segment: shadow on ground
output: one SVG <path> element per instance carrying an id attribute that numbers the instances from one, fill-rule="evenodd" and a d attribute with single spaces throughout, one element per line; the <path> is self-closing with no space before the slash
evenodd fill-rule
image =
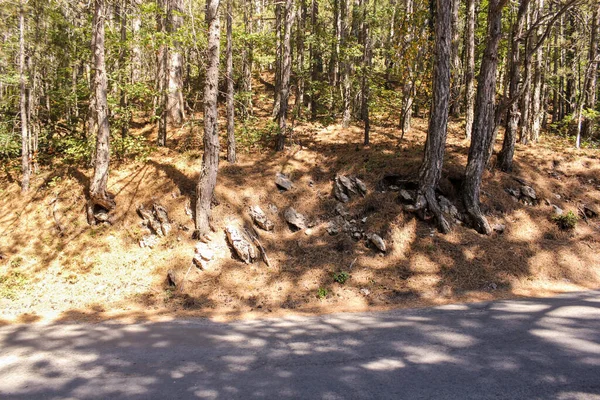
<path id="1" fill-rule="evenodd" d="M 87 324 L 11 325 L 0 328 L 0 397 L 14 399 L 61 398 L 124 398 L 128 399 L 203 398 L 304 398 L 327 399 L 365 398 L 558 399 L 600 399 L 600 291 L 565 295 L 551 299 L 535 299 L 447 306 L 424 310 L 259 320 L 223 324 L 200 320 L 123 325 L 114 323 Z"/>

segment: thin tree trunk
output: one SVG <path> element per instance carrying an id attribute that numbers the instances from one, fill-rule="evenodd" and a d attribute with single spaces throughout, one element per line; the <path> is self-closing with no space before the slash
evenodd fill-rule
<path id="1" fill-rule="evenodd" d="M 97 205 L 107 211 L 113 210 L 116 206 L 113 196 L 107 192 L 107 186 L 109 170 L 110 156 L 110 142 L 109 113 L 107 101 L 107 78 L 105 64 L 105 4 L 104 0 L 95 0 L 95 24 L 93 28 L 93 33 L 95 40 L 94 56 L 95 78 L 95 92 L 97 124 L 98 128 L 94 168 L 94 174 L 90 186 L 88 210 L 88 222 L 95 225 L 94 213 Z"/>
<path id="2" fill-rule="evenodd" d="M 343 105 L 342 126 L 345 128 L 349 127 L 351 118 L 351 89 L 352 85 L 350 76 L 351 68 L 350 61 L 347 56 L 348 34 L 349 0 L 340 0 L 341 2 L 341 40 L 342 42 L 341 47 L 344 55 L 341 66 L 342 74 L 342 99 Z"/>
<path id="3" fill-rule="evenodd" d="M 598 65 L 600 61 L 599 59 L 598 50 L 599 45 L 598 42 L 600 35 L 600 2 L 595 9 L 592 18 L 592 24 L 590 36 L 590 41 L 588 55 L 588 64 L 586 78 L 586 83 L 584 86 L 584 107 L 588 109 L 594 109 L 596 105 L 597 93 Z M 591 137 L 594 129 L 594 121 L 586 118 L 583 122 L 582 127 L 582 135 L 587 138 Z"/>
<path id="4" fill-rule="evenodd" d="M 370 89 L 370 80 L 369 76 L 371 67 L 371 61 L 372 57 L 371 52 L 371 33 L 369 21 L 369 15 L 368 10 L 369 4 L 369 0 L 364 0 L 362 3 L 363 10 L 362 17 L 363 18 L 362 25 L 363 23 L 362 33 L 364 44 L 363 52 L 362 75 L 361 87 L 362 99 L 361 112 L 364 125 L 364 145 L 370 145 L 370 117 L 369 113 Z"/>
<path id="5" fill-rule="evenodd" d="M 461 112 L 461 99 L 462 83 L 461 81 L 464 74 L 461 74 L 462 68 L 459 50 L 460 39 L 458 26 L 459 20 L 459 12 L 460 0 L 451 0 L 452 6 L 452 40 L 451 51 L 452 69 L 451 74 L 452 78 L 450 104 L 450 113 L 453 117 L 458 118 Z"/>
<path id="6" fill-rule="evenodd" d="M 451 21 L 452 7 L 447 0 L 437 0 L 437 5 L 435 27 L 435 43 L 433 81 L 433 94 L 427 139 L 425 146 L 424 155 L 419 174 L 420 193 L 424 196 L 430 209 L 436 217 L 439 228 L 443 233 L 448 233 L 451 228 L 440 208 L 435 193 L 441 176 L 446 142 L 450 95 L 451 65 L 450 67 L 452 40 L 452 25 Z"/>
<path id="7" fill-rule="evenodd" d="M 162 43 L 158 51 L 157 58 L 157 84 L 158 100 L 159 104 L 158 109 L 158 129 L 157 142 L 158 146 L 166 146 L 168 111 L 168 94 L 167 96 L 169 78 L 168 67 L 168 47 L 166 43 Z M 157 17 L 157 30 L 165 35 L 168 31 L 166 14 L 168 14 L 168 0 L 157 0 L 157 3 L 162 13 Z"/>
<path id="8" fill-rule="evenodd" d="M 293 5 L 293 0 L 286 0 L 284 14 L 284 31 L 282 47 L 282 60 L 281 65 L 282 71 L 281 80 L 280 103 L 278 118 L 279 126 L 279 132 L 276 146 L 276 150 L 280 151 L 284 149 L 287 136 L 287 120 L 289 97 L 289 91 L 291 71 L 291 32 L 294 18 Z"/>
<path id="9" fill-rule="evenodd" d="M 498 48 L 502 33 L 502 10 L 506 0 L 489 0 L 487 38 L 479 76 L 476 99 L 476 104 L 472 137 L 462 190 L 464 206 L 474 228 L 479 232 L 485 234 L 491 233 L 491 228 L 480 208 L 480 190 L 482 178 L 494 132 L 495 116 L 495 104 L 496 78 L 498 58 Z"/>
<path id="10" fill-rule="evenodd" d="M 219 0 L 208 0 L 206 7 L 206 22 L 208 26 L 207 61 L 206 78 L 204 92 L 204 151 L 201 171 L 197 187 L 197 196 L 195 220 L 196 229 L 195 236 L 200 239 L 205 239 L 209 233 L 210 227 L 211 202 L 216 184 L 219 160 L 218 113 L 217 107 L 218 91 L 220 45 L 220 22 L 218 13 L 219 5 Z"/>
<path id="11" fill-rule="evenodd" d="M 175 42 L 169 47 L 168 54 L 168 82 L 167 105 L 167 119 L 169 123 L 178 126 L 182 124 L 185 114 L 183 100 L 183 58 L 179 42 Z M 170 35 L 175 35 L 181 28 L 183 24 L 183 0 L 168 0 L 167 23 L 167 30 Z"/>
<path id="12" fill-rule="evenodd" d="M 275 23 L 276 45 L 275 75 L 274 102 L 272 114 L 275 119 L 280 115 L 282 83 L 282 62 L 283 57 L 282 32 L 282 21 L 285 17 L 282 8 L 281 3 L 277 2 L 275 5 Z"/>
<path id="13" fill-rule="evenodd" d="M 510 54 L 511 58 L 509 76 L 509 98 L 514 98 L 519 91 L 520 79 L 521 56 L 520 47 L 521 44 L 525 18 L 530 0 L 520 0 L 519 8 L 516 21 L 513 26 L 511 37 L 511 45 Z M 513 161 L 520 116 L 518 101 L 513 101 L 508 110 L 506 118 L 505 132 L 502 149 L 498 156 L 498 161 L 499 167 L 502 171 L 507 172 L 511 171 Z"/>
<path id="14" fill-rule="evenodd" d="M 234 126 L 234 88 L 233 65 L 233 45 L 232 41 L 233 19 L 233 9 L 232 4 L 233 0 L 227 0 L 227 7 L 226 46 L 226 71 L 227 93 L 227 102 L 226 106 L 227 110 L 227 161 L 230 163 L 236 163 L 236 144 Z"/>
<path id="15" fill-rule="evenodd" d="M 22 178 L 21 181 L 21 192 L 25 193 L 29 190 L 31 169 L 28 123 L 27 90 L 25 72 L 26 65 L 25 46 L 25 12 L 24 8 L 27 3 L 21 0 L 19 11 L 19 70 L 20 92 L 20 108 L 21 130 L 21 152 L 22 150 L 21 159 Z"/>
<path id="16" fill-rule="evenodd" d="M 414 83 L 414 79 L 412 76 L 414 72 L 411 67 L 412 63 L 409 62 L 407 76 L 411 77 L 411 79 L 406 79 L 404 83 L 402 92 L 403 96 L 403 102 L 401 120 L 402 136 L 403 138 L 405 133 L 410 131 L 414 99 Z M 412 29 L 413 5 L 413 0 L 405 0 L 406 13 L 406 17 L 409 21 L 407 34 L 405 41 L 408 43 L 414 40 Z"/>

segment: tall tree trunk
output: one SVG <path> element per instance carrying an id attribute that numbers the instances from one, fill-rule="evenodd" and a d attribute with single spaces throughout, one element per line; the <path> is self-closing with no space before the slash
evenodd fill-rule
<path id="1" fill-rule="evenodd" d="M 542 102 L 543 71 L 542 73 L 543 62 L 542 58 L 543 54 L 543 47 L 539 46 L 538 50 L 535 53 L 533 83 L 533 89 L 531 109 L 530 134 L 529 139 L 534 142 L 538 141 L 541 129 L 542 109 L 541 100 Z M 536 11 L 534 14 L 534 21 L 537 21 L 541 14 L 544 7 L 544 0 L 537 0 Z M 538 27 L 535 37 L 536 39 L 536 43 L 540 40 L 543 34 L 543 27 Z"/>
<path id="2" fill-rule="evenodd" d="M 600 34 L 600 2 L 594 10 L 592 18 L 592 24 L 590 36 L 590 41 L 588 53 L 588 62 L 586 78 L 584 88 L 584 108 L 590 109 L 594 109 L 596 105 L 597 93 L 598 65 L 600 61 L 598 53 Z M 584 119 L 582 126 L 582 136 L 588 138 L 592 136 L 594 121 L 589 119 Z"/>
<path id="3" fill-rule="evenodd" d="M 140 82 L 142 77 L 142 56 L 141 41 L 139 36 L 142 25 L 142 17 L 141 15 L 142 11 L 140 8 L 142 4 L 142 0 L 132 0 L 133 9 L 132 28 L 132 36 L 133 42 L 131 56 L 131 83 L 135 84 Z"/>
<path id="4" fill-rule="evenodd" d="M 167 105 L 167 119 L 169 123 L 177 126 L 181 125 L 185 116 L 183 94 L 183 57 L 181 51 L 181 46 L 178 41 L 174 41 L 168 50 L 168 82 Z M 175 35 L 181 28 L 183 24 L 183 0 L 168 0 L 167 23 L 167 30 L 171 36 Z"/>
<path id="5" fill-rule="evenodd" d="M 475 6 L 476 0 L 467 0 L 465 47 L 466 64 L 464 82 L 465 80 L 465 104 L 466 108 L 465 115 L 465 135 L 467 140 L 470 140 L 473 126 L 475 90 L 474 82 L 475 74 Z"/>
<path id="6" fill-rule="evenodd" d="M 244 32 L 247 39 L 245 41 L 242 50 L 242 80 L 243 102 L 243 116 L 244 120 L 248 115 L 253 115 L 253 107 L 252 94 L 253 90 L 252 83 L 253 53 L 253 42 L 249 37 L 254 31 L 253 27 L 254 23 L 250 19 L 252 12 L 253 2 L 246 0 L 244 4 L 243 16 L 244 20 Z"/>
<path id="7" fill-rule="evenodd" d="M 370 75 L 372 55 L 371 48 L 371 33 L 368 8 L 369 8 L 369 0 L 364 0 L 362 3 L 363 11 L 362 16 L 363 20 L 362 23 L 363 53 L 362 72 L 361 91 L 362 95 L 361 116 L 364 123 L 364 145 L 370 145 L 370 116 L 369 112 L 370 90 Z"/>
<path id="8" fill-rule="evenodd" d="M 281 92 L 282 88 L 281 84 L 282 80 L 282 70 L 283 72 L 282 63 L 283 55 L 282 32 L 282 22 L 285 17 L 282 9 L 281 2 L 277 2 L 275 5 L 275 23 L 276 45 L 275 75 L 274 100 L 272 115 L 275 119 L 280 115 L 281 99 Z"/>
<path id="9" fill-rule="evenodd" d="M 433 81 L 432 90 L 433 94 L 429 125 L 423 160 L 419 173 L 419 182 L 420 192 L 425 198 L 430 209 L 436 217 L 439 228 L 444 234 L 450 232 L 450 227 L 441 210 L 435 194 L 441 175 L 446 141 L 450 96 L 451 65 L 450 67 L 452 40 L 452 5 L 446 0 L 437 0 L 437 5 L 435 27 L 435 43 Z"/>
<path id="10" fill-rule="evenodd" d="M 488 9 L 487 30 L 487 38 L 478 81 L 473 129 L 471 142 L 462 190 L 464 205 L 471 223 L 478 232 L 485 234 L 491 233 L 491 228 L 480 208 L 480 190 L 482 178 L 494 132 L 495 118 L 495 104 L 496 78 L 498 58 L 498 48 L 502 33 L 502 10 L 506 0 L 490 0 Z"/>
<path id="11" fill-rule="evenodd" d="M 94 174 L 90 186 L 88 209 L 88 223 L 95 224 L 95 208 L 99 207 L 107 211 L 113 210 L 116 206 L 113 196 L 107 192 L 107 184 L 109 171 L 110 155 L 110 139 L 109 114 L 107 99 L 107 78 L 105 64 L 105 27 L 105 0 L 95 0 L 95 19 L 96 23 L 93 27 L 94 43 L 95 93 L 97 124 L 98 128 L 94 168 Z"/>
<path id="12" fill-rule="evenodd" d="M 310 101 L 311 119 L 316 119 L 318 112 L 318 93 L 314 85 L 319 81 L 319 77 L 322 70 L 323 64 L 321 51 L 318 44 L 311 40 L 309 54 L 310 52 L 311 72 L 311 88 Z M 319 4 L 317 0 L 312 0 L 311 13 L 311 28 L 313 37 L 319 37 L 320 32 L 318 16 L 319 12 Z"/>
<path id="13" fill-rule="evenodd" d="M 511 58 L 509 76 L 509 98 L 514 98 L 519 93 L 521 76 L 520 77 L 521 57 L 520 46 L 522 42 L 522 37 L 525 19 L 530 0 L 520 0 L 517 18 L 512 28 L 510 56 Z M 507 172 L 511 171 L 513 161 L 519 121 L 521 115 L 519 111 L 519 103 L 515 99 L 509 107 L 506 118 L 505 132 L 502 149 L 498 156 L 498 161 L 499 167 L 502 171 Z"/>
<path id="14" fill-rule="evenodd" d="M 208 26 L 207 61 L 206 78 L 204 90 L 204 149 L 202 167 L 197 187 L 197 196 L 195 220 L 196 229 L 195 236 L 200 239 L 205 239 L 209 233 L 210 227 L 211 202 L 216 184 L 219 160 L 218 112 L 217 108 L 219 69 L 220 43 L 220 22 L 218 13 L 219 5 L 219 0 L 208 0 L 206 7 L 206 15 L 205 19 Z"/>
<path id="15" fill-rule="evenodd" d="M 232 41 L 233 19 L 233 9 L 232 4 L 233 0 L 227 0 L 227 7 L 226 46 L 226 71 L 227 93 L 227 102 L 226 106 L 227 110 L 227 161 L 230 163 L 236 163 L 236 144 L 234 126 L 234 88 L 233 65 L 233 45 Z"/>
<path id="16" fill-rule="evenodd" d="M 414 99 L 414 78 L 409 79 L 405 79 L 402 92 L 403 96 L 403 102 L 401 119 L 402 137 L 406 132 L 410 131 Z M 408 31 L 405 39 L 408 44 L 414 39 L 412 23 L 413 11 L 413 0 L 405 0 L 406 17 L 409 22 L 408 27 Z M 408 67 L 408 74 L 404 75 L 412 77 L 414 71 L 412 71 L 412 63 L 409 63 Z"/>
<path id="17" fill-rule="evenodd" d="M 351 68 L 350 61 L 347 56 L 348 50 L 347 48 L 348 44 L 348 28 L 349 6 L 349 0 L 340 0 L 341 14 L 341 46 L 343 54 L 343 59 L 341 64 L 342 78 L 342 99 L 343 105 L 342 126 L 345 128 L 349 127 L 351 118 L 351 89 L 352 85 L 350 76 Z"/>
<path id="18" fill-rule="evenodd" d="M 341 13 L 340 0 L 333 0 L 333 8 L 334 30 L 334 37 L 332 43 L 331 50 L 331 54 L 329 68 L 329 79 L 330 85 L 334 88 L 338 86 L 339 80 L 339 59 L 340 45 L 342 32 L 341 23 L 342 25 Z"/>
<path id="19" fill-rule="evenodd" d="M 450 113 L 453 117 L 458 118 L 461 112 L 461 101 L 460 97 L 462 89 L 462 70 L 461 59 L 459 51 L 460 38 L 458 26 L 459 22 L 459 8 L 461 1 L 459 0 L 451 0 L 452 6 L 452 38 L 451 53 L 452 67 L 451 74 L 452 78 L 450 104 Z"/>
<path id="20" fill-rule="evenodd" d="M 21 192 L 25 193 L 29 190 L 31 170 L 31 159 L 29 141 L 27 96 L 27 92 L 25 71 L 26 67 L 25 44 L 25 12 L 24 8 L 26 3 L 22 0 L 19 3 L 19 68 L 20 94 L 20 108 L 21 130 L 21 167 L 22 171 L 21 188 Z"/>
<path id="21" fill-rule="evenodd" d="M 287 120 L 289 97 L 289 91 L 291 71 L 291 32 L 294 18 L 293 5 L 293 0 L 286 0 L 284 14 L 284 32 L 282 46 L 282 54 L 281 69 L 282 67 L 281 81 L 280 104 L 278 117 L 279 131 L 276 147 L 276 151 L 280 151 L 284 149 L 287 133 Z"/>
<path id="22" fill-rule="evenodd" d="M 297 13 L 297 28 L 296 30 L 297 34 L 296 38 L 297 52 L 297 86 L 295 104 L 295 113 L 297 117 L 301 116 L 304 103 L 305 81 L 304 64 L 305 56 L 304 58 L 305 48 L 305 33 L 307 9 L 306 0 L 301 0 Z"/>
<path id="23" fill-rule="evenodd" d="M 157 54 L 157 77 L 158 107 L 158 129 L 157 142 L 158 146 L 166 146 L 168 114 L 168 83 L 169 79 L 168 66 L 168 45 L 162 42 Z M 157 18 L 157 31 L 166 36 L 168 31 L 167 26 L 168 0 L 157 0 L 157 4 L 161 12 Z"/>

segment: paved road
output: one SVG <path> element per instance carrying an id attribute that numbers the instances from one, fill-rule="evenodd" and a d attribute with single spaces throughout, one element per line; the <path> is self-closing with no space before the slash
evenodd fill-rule
<path id="1" fill-rule="evenodd" d="M 217 323 L 201 320 L 125 325 L 112 323 L 90 324 L 11 325 L 0 328 L 0 399 L 176 399 L 199 398 L 240 399 L 260 398 L 274 399 L 600 399 L 600 291 L 565 295 L 550 299 L 535 299 L 439 307 L 433 309 L 291 318 L 227 323 Z"/>

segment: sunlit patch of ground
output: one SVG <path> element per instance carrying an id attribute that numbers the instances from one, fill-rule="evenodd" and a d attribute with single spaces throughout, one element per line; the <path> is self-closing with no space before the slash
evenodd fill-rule
<path id="1" fill-rule="evenodd" d="M 32 322 L 40 319 L 95 320 L 107 318 L 140 319 L 203 316 L 221 320 L 240 318 L 413 307 L 518 296 L 536 296 L 600 286 L 600 219 L 580 220 L 574 232 L 561 232 L 551 219 L 552 209 L 543 199 L 576 213 L 582 204 L 600 204 L 599 153 L 589 150 L 575 152 L 559 139 L 547 138 L 537 147 L 518 146 L 515 171 L 511 176 L 495 170 L 485 172 L 482 201 L 492 223 L 506 224 L 506 232 L 485 237 L 464 226 L 455 226 L 452 234 L 440 235 L 431 225 L 403 212 L 394 192 L 376 193 L 377 182 L 386 174 L 414 175 L 418 170 L 425 138 L 426 120 L 416 119 L 414 129 L 400 142 L 400 132 L 392 127 L 373 127 L 370 147 L 362 146 L 362 129 L 297 122 L 288 151 L 278 154 L 259 146 L 240 148 L 238 164 L 230 165 L 222 160 L 213 213 L 215 231 L 211 240 L 217 257 L 204 272 L 190 267 L 195 243 L 191 238 L 194 223 L 186 211 L 192 204 L 202 154 L 198 147 L 198 128 L 173 130 L 169 137 L 171 148 L 155 150 L 146 162 L 113 163 L 108 189 L 115 194 L 118 206 L 112 227 L 88 227 L 84 216 L 85 192 L 92 171 L 74 167 L 45 168 L 34 178 L 30 195 L 19 196 L 18 171 L 7 172 L 0 180 L 0 251 L 5 257 L 0 262 L 0 321 Z M 364 229 L 384 237 L 390 250 L 384 256 L 344 235 L 329 236 L 325 226 L 335 215 L 336 201 L 331 197 L 332 180 L 338 173 L 358 175 L 370 188 L 366 198 L 354 198 L 346 207 L 356 220 L 367 218 Z M 272 233 L 261 232 L 260 238 L 272 262 L 271 269 L 261 262 L 248 266 L 233 258 L 222 229 L 231 221 L 250 224 L 247 207 L 259 204 L 265 211 L 271 203 L 280 211 L 271 218 L 277 223 Z M 143 233 L 136 210 L 139 204 L 161 203 L 168 209 L 175 230 L 152 250 L 138 245 Z M 463 140 L 460 123 L 451 123 L 444 178 L 459 178 L 464 167 L 468 144 Z M 528 206 L 514 201 L 503 189 L 518 186 L 513 175 L 532 183 L 542 200 L 538 206 Z M 314 222 L 311 234 L 289 231 L 280 214 L 290 205 Z M 295 186 L 290 192 L 279 193 L 273 182 L 276 172 L 288 174 Z M 183 290 L 167 288 L 164 277 L 170 268 L 186 278 Z M 343 271 L 351 275 L 344 285 L 334 282 L 333 273 Z M 142 133 L 153 141 L 153 131 L 148 128 Z M 64 231 L 57 230 L 57 219 Z"/>

